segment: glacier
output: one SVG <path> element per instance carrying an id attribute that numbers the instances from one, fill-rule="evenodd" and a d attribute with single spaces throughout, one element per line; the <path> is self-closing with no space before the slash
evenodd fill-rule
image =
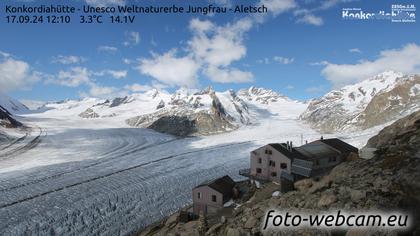
<path id="1" fill-rule="evenodd" d="M 299 120 L 299 115 L 307 108 L 308 104 L 291 100 L 261 89 L 252 88 L 238 92 L 238 96 L 246 103 L 248 123 L 232 131 L 215 135 L 180 138 L 146 129 L 129 127 L 119 115 L 102 117 L 93 119 L 84 119 L 77 115 L 104 100 L 89 98 L 78 101 L 67 101 L 51 104 L 41 111 L 20 115 L 20 120 L 32 128 L 23 130 L 0 130 L 12 138 L 0 143 L 0 235 L 131 235 L 150 223 L 157 221 L 191 203 L 191 188 L 206 180 L 228 174 L 237 180 L 241 179 L 237 170 L 249 167 L 249 152 L 257 147 L 270 142 L 283 142 L 287 140 L 299 145 L 308 140 L 318 139 L 321 135 L 339 137 L 354 145 L 360 147 L 364 145 L 369 137 L 379 131 L 378 127 L 355 133 L 338 133 L 329 135 L 321 134 Z M 113 113 L 124 110 L 133 115 L 139 106 L 145 111 L 152 112 L 163 98 L 159 97 L 151 103 L 150 97 L 137 95 L 138 99 L 113 109 Z M 235 111 L 227 103 L 227 95 L 221 99 L 228 111 Z M 102 114 L 108 112 L 101 107 Z"/>

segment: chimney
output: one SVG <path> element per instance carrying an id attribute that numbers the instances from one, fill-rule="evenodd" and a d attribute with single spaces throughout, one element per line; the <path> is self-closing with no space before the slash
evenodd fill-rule
<path id="1" fill-rule="evenodd" d="M 286 148 L 289 149 L 289 141 L 287 141 L 286 144 Z"/>
<path id="2" fill-rule="evenodd" d="M 290 151 L 292 151 L 293 145 L 291 140 L 290 143 Z"/>
<path id="3" fill-rule="evenodd" d="M 308 144 L 308 140 L 305 140 L 305 144 Z"/>
<path id="4" fill-rule="evenodd" d="M 324 139 L 322 135 L 320 139 L 323 140 Z"/>

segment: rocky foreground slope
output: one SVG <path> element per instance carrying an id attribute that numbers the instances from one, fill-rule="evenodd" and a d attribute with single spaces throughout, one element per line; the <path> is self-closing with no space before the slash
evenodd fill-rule
<path id="1" fill-rule="evenodd" d="M 178 222 L 176 214 L 142 232 L 140 235 L 261 235 L 261 226 L 265 213 L 268 209 L 311 210 L 319 210 L 340 209 L 346 211 L 393 210 L 410 212 L 414 218 L 413 227 L 405 235 L 420 235 L 420 225 L 419 221 L 420 201 L 420 111 L 398 121 L 384 129 L 376 136 L 370 139 L 368 145 L 377 149 L 375 157 L 369 160 L 359 159 L 342 163 L 332 170 L 330 174 L 318 180 L 306 179 L 295 183 L 295 190 L 279 196 L 268 194 L 262 197 L 272 185 L 268 185 L 256 191 L 249 201 L 235 209 L 231 216 L 210 225 L 203 219 L 189 222 L 185 224 Z M 394 232 L 378 231 L 371 230 L 359 231 L 351 230 L 340 232 L 332 232 L 320 229 L 316 230 L 303 229 L 294 231 L 266 232 L 263 235 L 329 235 L 333 234 L 342 235 L 398 235 Z"/>
<path id="2" fill-rule="evenodd" d="M 333 90 L 321 98 L 315 99 L 310 103 L 306 111 L 301 115 L 301 119 L 307 122 L 314 128 L 330 133 L 347 129 L 360 130 L 387 123 L 412 113 L 420 108 L 420 75 L 406 75 L 392 71 L 388 71 L 355 84 L 343 87 L 339 90 Z"/>

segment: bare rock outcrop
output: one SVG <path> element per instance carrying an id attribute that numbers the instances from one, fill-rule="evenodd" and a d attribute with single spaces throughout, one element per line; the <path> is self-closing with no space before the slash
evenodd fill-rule
<path id="1" fill-rule="evenodd" d="M 99 114 L 98 114 L 95 112 L 94 111 L 92 108 L 89 108 L 87 109 L 83 112 L 79 114 L 79 117 L 86 118 L 98 118 L 100 117 Z"/>
<path id="2" fill-rule="evenodd" d="M 7 111 L 6 109 L 1 106 L 0 107 L 0 126 L 7 128 L 14 128 L 21 127 L 22 125 L 22 123 L 18 121 L 14 118 L 13 118 L 12 114 Z"/>

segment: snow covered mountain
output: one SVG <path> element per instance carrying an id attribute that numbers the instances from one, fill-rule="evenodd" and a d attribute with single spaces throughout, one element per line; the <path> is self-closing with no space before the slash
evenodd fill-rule
<path id="1" fill-rule="evenodd" d="M 150 128 L 159 132 L 172 134 L 180 136 L 201 135 L 207 135 L 231 131 L 244 126 L 257 125 L 263 120 L 267 121 L 286 117 L 292 119 L 300 116 L 301 120 L 308 122 L 314 128 L 327 132 L 364 129 L 389 122 L 411 113 L 419 108 L 420 96 L 420 78 L 417 74 L 409 76 L 393 71 L 388 71 L 353 85 L 346 86 L 339 90 L 334 90 L 320 98 L 312 100 L 309 104 L 293 100 L 268 89 L 252 87 L 237 91 L 230 90 L 222 92 L 216 92 L 210 87 L 201 91 L 180 89 L 172 94 L 166 91 L 153 89 L 149 91 L 111 99 L 87 98 L 80 100 L 66 100 L 59 102 L 45 104 L 42 108 L 36 111 L 52 118 L 79 119 L 98 119 L 98 123 L 107 124 L 117 127 L 129 126 L 133 127 Z M 12 114 L 30 112 L 26 106 L 15 100 L 0 94 L 0 104 Z"/>
<path id="2" fill-rule="evenodd" d="M 328 93 L 324 96 L 311 102 L 305 112 L 300 116 L 302 120 L 307 121 L 314 128 L 327 132 L 332 132 L 349 129 L 352 130 L 364 129 L 383 124 L 398 119 L 415 111 L 420 108 L 420 76 L 416 75 L 406 75 L 392 71 L 388 71 L 353 85 L 346 86 L 339 90 L 334 90 Z"/>
<path id="3" fill-rule="evenodd" d="M 0 92 L 0 105 L 10 113 L 13 114 L 19 114 L 28 113 L 30 110 L 23 104 L 17 100 L 14 99 Z"/>
<path id="4" fill-rule="evenodd" d="M 238 92 L 239 96 L 249 101 L 253 101 L 258 102 L 262 104 L 268 104 L 279 101 L 280 100 L 287 100 L 289 99 L 285 96 L 281 95 L 271 90 L 266 89 L 262 88 L 258 88 L 253 86 L 248 89 L 243 89 Z"/>
<path id="5" fill-rule="evenodd" d="M 235 129 L 241 124 L 249 124 L 249 119 L 247 112 L 247 105 L 232 91 L 228 91 L 220 93 L 215 91 L 211 87 L 195 93 L 182 89 L 178 90 L 174 94 L 170 94 L 164 91 L 152 90 L 145 93 L 134 94 L 121 98 L 115 98 L 111 100 L 100 101 L 79 114 L 82 118 L 113 118 L 121 120 L 125 120 L 127 124 L 133 127 L 138 127 L 151 128 L 160 132 L 178 135 L 182 136 L 198 134 L 203 135 L 223 132 Z"/>
<path id="6" fill-rule="evenodd" d="M 236 92 L 232 90 L 217 92 L 210 87 L 200 91 L 180 89 L 172 94 L 162 90 L 155 89 L 142 93 L 138 93 L 119 98 L 109 99 L 86 98 L 81 100 L 70 100 L 54 103 L 48 103 L 42 108 L 47 116 L 54 118 L 61 118 L 98 119 L 98 123 L 114 123 L 117 127 L 128 126 L 154 129 L 159 132 L 173 134 L 181 136 L 192 135 L 207 135 L 231 131 L 243 126 L 259 124 L 262 116 L 265 120 L 271 117 L 275 118 L 277 114 L 282 113 L 283 117 L 296 118 L 306 108 L 307 104 L 292 100 L 271 90 L 253 87 Z M 293 109 L 289 114 L 284 114 L 285 109 Z"/>

